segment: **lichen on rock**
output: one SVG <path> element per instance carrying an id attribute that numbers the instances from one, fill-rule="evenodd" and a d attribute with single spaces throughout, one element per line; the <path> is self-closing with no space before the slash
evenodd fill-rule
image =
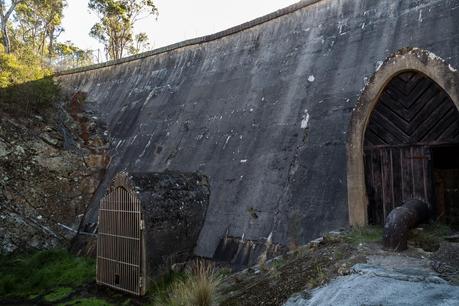
<path id="1" fill-rule="evenodd" d="M 104 173 L 108 158 L 105 152 L 106 142 L 99 132 L 101 129 L 91 122 L 90 115 L 80 111 L 79 118 L 84 118 L 85 124 L 93 127 L 82 140 L 80 122 L 75 121 L 70 112 L 70 104 L 68 99 L 63 99 L 61 103 L 50 109 L 46 116 L 26 116 L 0 111 L 1 120 L 0 129 L 0 253 L 9 253 L 31 249 L 47 249 L 66 242 L 75 235 L 82 217 Z M 72 146 L 65 146 L 66 138 L 71 138 Z"/>

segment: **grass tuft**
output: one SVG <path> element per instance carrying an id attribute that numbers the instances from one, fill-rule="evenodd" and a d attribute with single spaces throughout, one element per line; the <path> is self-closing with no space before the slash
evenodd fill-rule
<path id="1" fill-rule="evenodd" d="M 409 237 L 409 241 L 416 247 L 422 248 L 424 250 L 429 252 L 433 252 L 438 250 L 440 246 L 441 241 L 453 231 L 447 225 L 439 223 L 433 223 L 429 224 L 422 225 L 417 228 L 410 231 Z"/>
<path id="2" fill-rule="evenodd" d="M 159 302 L 167 301 L 170 291 L 173 285 L 178 282 L 184 281 L 188 276 L 184 273 L 171 271 L 170 273 L 166 274 L 158 280 L 154 282 L 150 289 L 148 291 L 148 295 L 154 298 L 153 305 L 164 305 Z"/>
<path id="3" fill-rule="evenodd" d="M 379 226 L 367 226 L 363 227 L 353 227 L 351 231 L 345 235 L 345 240 L 350 243 L 355 244 L 365 243 L 370 242 L 374 242 L 381 241 L 383 237 L 383 228 Z"/>
<path id="4" fill-rule="evenodd" d="M 217 304 L 217 288 L 220 282 L 220 278 L 216 272 L 213 265 L 200 261 L 196 261 L 192 270 L 192 273 L 186 277 L 177 281 L 172 284 L 168 293 L 164 296 L 157 296 L 152 304 L 154 305 L 185 306 L 209 306 Z"/>
<path id="5" fill-rule="evenodd" d="M 104 300 L 96 298 L 81 298 L 83 299 L 78 299 L 70 301 L 70 302 L 59 304 L 59 306 L 72 306 L 76 305 L 87 306 L 110 306 L 112 305 Z"/>
<path id="6" fill-rule="evenodd" d="M 61 287 L 54 290 L 50 293 L 44 296 L 44 300 L 48 302 L 56 302 L 61 300 L 69 296 L 73 291 L 73 289 L 69 287 Z"/>

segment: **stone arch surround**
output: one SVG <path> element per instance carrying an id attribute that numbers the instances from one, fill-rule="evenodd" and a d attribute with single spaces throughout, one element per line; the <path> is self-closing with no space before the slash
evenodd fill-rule
<path id="1" fill-rule="evenodd" d="M 459 74 L 456 69 L 449 65 L 442 59 L 428 51 L 416 48 L 405 48 L 400 50 L 385 60 L 366 85 L 353 111 L 347 134 L 347 179 L 349 222 L 351 226 L 362 226 L 368 224 L 368 200 L 366 192 L 363 153 L 363 144 L 365 133 L 371 114 L 377 103 L 381 94 L 392 78 L 401 73 L 407 71 L 414 71 L 422 73 L 440 86 L 450 97 L 459 110 Z"/>

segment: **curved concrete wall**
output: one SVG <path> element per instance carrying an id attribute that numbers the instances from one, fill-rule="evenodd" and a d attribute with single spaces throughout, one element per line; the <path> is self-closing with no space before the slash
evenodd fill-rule
<path id="1" fill-rule="evenodd" d="M 195 253 L 202 256 L 212 256 L 220 240 L 226 235 L 252 240 L 259 240 L 272 234 L 273 242 L 285 245 L 304 242 L 324 231 L 348 225 L 346 174 L 346 134 L 353 109 L 365 84 L 384 59 L 401 48 L 410 46 L 426 49 L 443 58 L 454 67 L 459 67 L 459 0 L 376 1 L 372 0 L 324 0 L 300 3 L 290 10 L 222 35 L 177 46 L 104 67 L 94 67 L 61 74 L 58 78 L 66 88 L 88 92 L 88 107 L 106 123 L 111 145 L 111 160 L 106 181 L 98 191 L 101 196 L 114 173 L 125 168 L 130 172 L 171 170 L 192 172 L 199 171 L 209 176 L 211 193 L 207 216 Z M 96 222 L 98 199 L 89 208 L 85 222 Z"/>

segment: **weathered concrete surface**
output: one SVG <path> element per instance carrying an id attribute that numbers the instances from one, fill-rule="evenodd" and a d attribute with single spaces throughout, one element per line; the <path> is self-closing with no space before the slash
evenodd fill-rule
<path id="1" fill-rule="evenodd" d="M 209 189 L 207 177 L 197 173 L 163 172 L 165 173 L 131 173 L 130 178 L 141 202 L 145 227 L 145 232 L 147 276 L 153 279 L 158 279 L 163 273 L 168 272 L 171 264 L 184 262 L 191 259 L 204 222 L 209 202 Z"/>
<path id="2" fill-rule="evenodd" d="M 81 90 L 88 93 L 87 107 L 96 112 L 107 123 L 112 158 L 106 179 L 99 190 L 97 198 L 101 197 L 113 175 L 124 168 L 130 172 L 171 170 L 191 172 L 199 171 L 209 176 L 211 193 L 207 216 L 195 253 L 204 256 L 212 256 L 222 238 L 226 235 L 253 241 L 272 235 L 273 242 L 285 245 L 301 243 L 318 236 L 320 232 L 348 225 L 346 174 L 346 133 L 352 111 L 363 87 L 385 58 L 402 48 L 410 46 L 425 49 L 445 59 L 452 69 L 459 66 L 459 0 L 382 1 L 364 0 L 324 0 L 310 5 L 300 5 L 290 13 L 221 38 L 186 46 L 116 65 L 59 76 L 61 83 L 70 90 Z M 86 224 L 96 222 L 98 202 L 96 198 L 87 215 Z"/>
<path id="3" fill-rule="evenodd" d="M 459 305 L 459 287 L 450 285 L 431 269 L 429 261 L 415 258 L 398 256 L 370 256 L 368 264 L 358 264 L 353 267 L 354 274 L 338 278 L 322 288 L 315 289 L 309 298 L 297 295 L 289 299 L 284 306 L 340 305 L 383 305 L 387 306 L 396 305 Z"/>

